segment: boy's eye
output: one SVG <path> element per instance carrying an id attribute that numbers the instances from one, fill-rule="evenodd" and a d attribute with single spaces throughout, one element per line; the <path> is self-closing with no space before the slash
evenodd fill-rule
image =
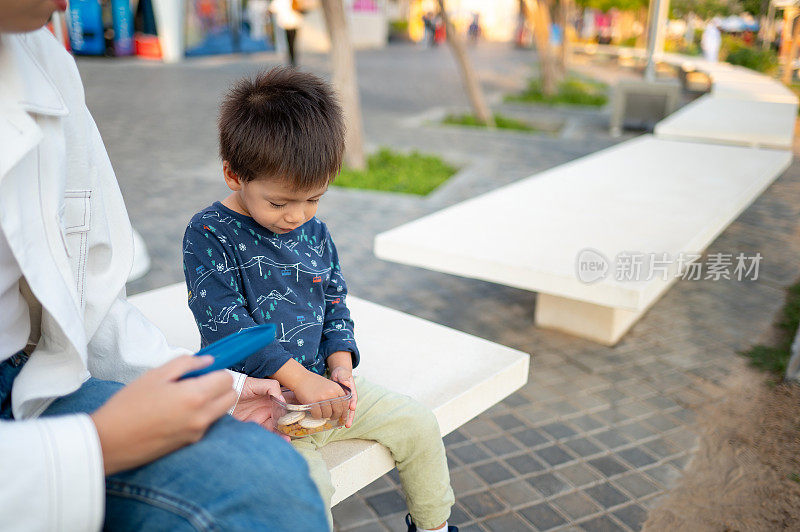
<path id="1" fill-rule="evenodd" d="M 273 202 L 270 201 L 269 203 L 274 207 L 277 208 L 281 208 L 286 206 L 286 204 L 277 204 Z"/>
<path id="2" fill-rule="evenodd" d="M 312 199 L 308 200 L 309 202 L 314 203 L 318 203 L 320 200 L 320 198 L 316 198 L 318 199 Z"/>

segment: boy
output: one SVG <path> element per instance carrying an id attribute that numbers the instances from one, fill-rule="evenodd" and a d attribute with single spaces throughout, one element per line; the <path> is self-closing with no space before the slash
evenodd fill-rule
<path id="1" fill-rule="evenodd" d="M 375 440 L 388 447 L 395 458 L 409 508 L 408 530 L 447 530 L 447 521 L 454 499 L 438 424 L 432 412 L 408 397 L 391 392 L 351 374 L 360 357 L 353 333 L 353 322 L 345 302 L 347 291 L 335 247 L 326 225 L 314 217 L 319 202 L 341 166 L 344 147 L 344 125 L 341 110 L 329 86 L 315 76 L 283 67 L 238 82 L 223 101 L 218 124 L 224 179 L 233 193 L 192 217 L 184 237 L 184 271 L 189 292 L 189 305 L 200 328 L 203 346 L 255 324 L 275 323 L 278 337 L 272 344 L 233 369 L 254 377 L 271 377 L 293 391 L 301 403 L 311 403 L 345 395 L 342 384 L 353 392 L 348 412 L 329 412 L 325 416 L 334 418 L 347 413 L 345 428 L 317 433 L 291 442 L 309 463 L 311 474 L 329 508 L 334 489 L 328 471 L 318 449 L 329 442 L 355 438 Z"/>

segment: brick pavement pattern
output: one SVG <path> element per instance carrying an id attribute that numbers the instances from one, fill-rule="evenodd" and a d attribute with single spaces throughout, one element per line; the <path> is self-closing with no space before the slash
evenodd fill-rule
<path id="1" fill-rule="evenodd" d="M 467 103 L 448 49 L 424 50 L 411 46 L 390 46 L 387 50 L 359 52 L 357 62 L 368 149 L 381 146 L 438 153 L 463 168 L 456 177 L 426 198 L 331 188 L 318 212 L 334 233 L 352 294 L 533 354 L 529 384 L 445 438 L 456 502 L 450 521 L 464 531 L 569 530 L 638 530 L 652 507 L 681 473 L 695 447 L 694 406 L 721 396 L 726 376 L 741 361 L 736 353 L 764 333 L 783 302 L 783 288 L 795 280 L 800 247 L 800 166 L 795 164 L 713 243 L 708 252 L 763 254 L 758 281 L 679 281 L 614 349 L 533 327 L 534 293 L 380 261 L 371 252 L 375 234 L 462 200 L 616 143 L 605 132 L 606 112 L 502 105 L 500 95 L 520 89 L 533 68 L 531 54 L 500 46 L 483 46 L 471 51 L 480 78 L 495 107 L 512 116 L 566 124 L 560 135 L 532 135 L 438 126 L 429 122 L 447 111 L 467 111 Z M 128 286 L 131 293 L 182 281 L 180 243 L 186 221 L 198 210 L 227 193 L 216 154 L 215 122 L 217 102 L 229 82 L 245 73 L 278 63 L 277 55 L 207 58 L 170 66 L 129 60 L 79 59 L 89 104 L 111 155 L 133 223 L 146 240 L 154 264 L 151 273 Z M 394 471 L 334 507 L 335 525 L 341 531 L 404 530 L 405 503 Z M 304 68 L 329 78 L 326 57 L 303 54 Z M 503 213 L 486 213 L 487 223 Z"/>

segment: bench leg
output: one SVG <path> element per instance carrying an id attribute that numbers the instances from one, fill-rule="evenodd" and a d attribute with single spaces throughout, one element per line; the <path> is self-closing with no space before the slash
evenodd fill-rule
<path id="1" fill-rule="evenodd" d="M 643 315 L 645 311 L 633 311 L 625 309 L 609 307 L 581 301 L 545 294 L 538 292 L 535 315 L 535 322 L 537 326 L 559 330 L 577 336 L 589 339 L 605 345 L 614 346 L 634 323 Z"/>

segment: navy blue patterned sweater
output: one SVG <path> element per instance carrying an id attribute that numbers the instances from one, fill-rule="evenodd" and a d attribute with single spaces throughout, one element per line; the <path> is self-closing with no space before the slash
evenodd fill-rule
<path id="1" fill-rule="evenodd" d="M 216 202 L 192 218 L 186 230 L 183 243 L 184 272 L 188 289 L 189 304 L 201 333 L 202 347 L 238 331 L 260 324 L 271 323 L 276 325 L 276 341 L 231 369 L 259 378 L 271 376 L 291 357 L 317 374 L 325 374 L 327 357 L 338 350 L 352 352 L 354 368 L 360 358 L 354 338 L 353 323 L 345 303 L 347 288 L 341 273 L 337 252 L 326 225 L 315 217 L 287 234 L 275 234 L 251 219 Z"/>

